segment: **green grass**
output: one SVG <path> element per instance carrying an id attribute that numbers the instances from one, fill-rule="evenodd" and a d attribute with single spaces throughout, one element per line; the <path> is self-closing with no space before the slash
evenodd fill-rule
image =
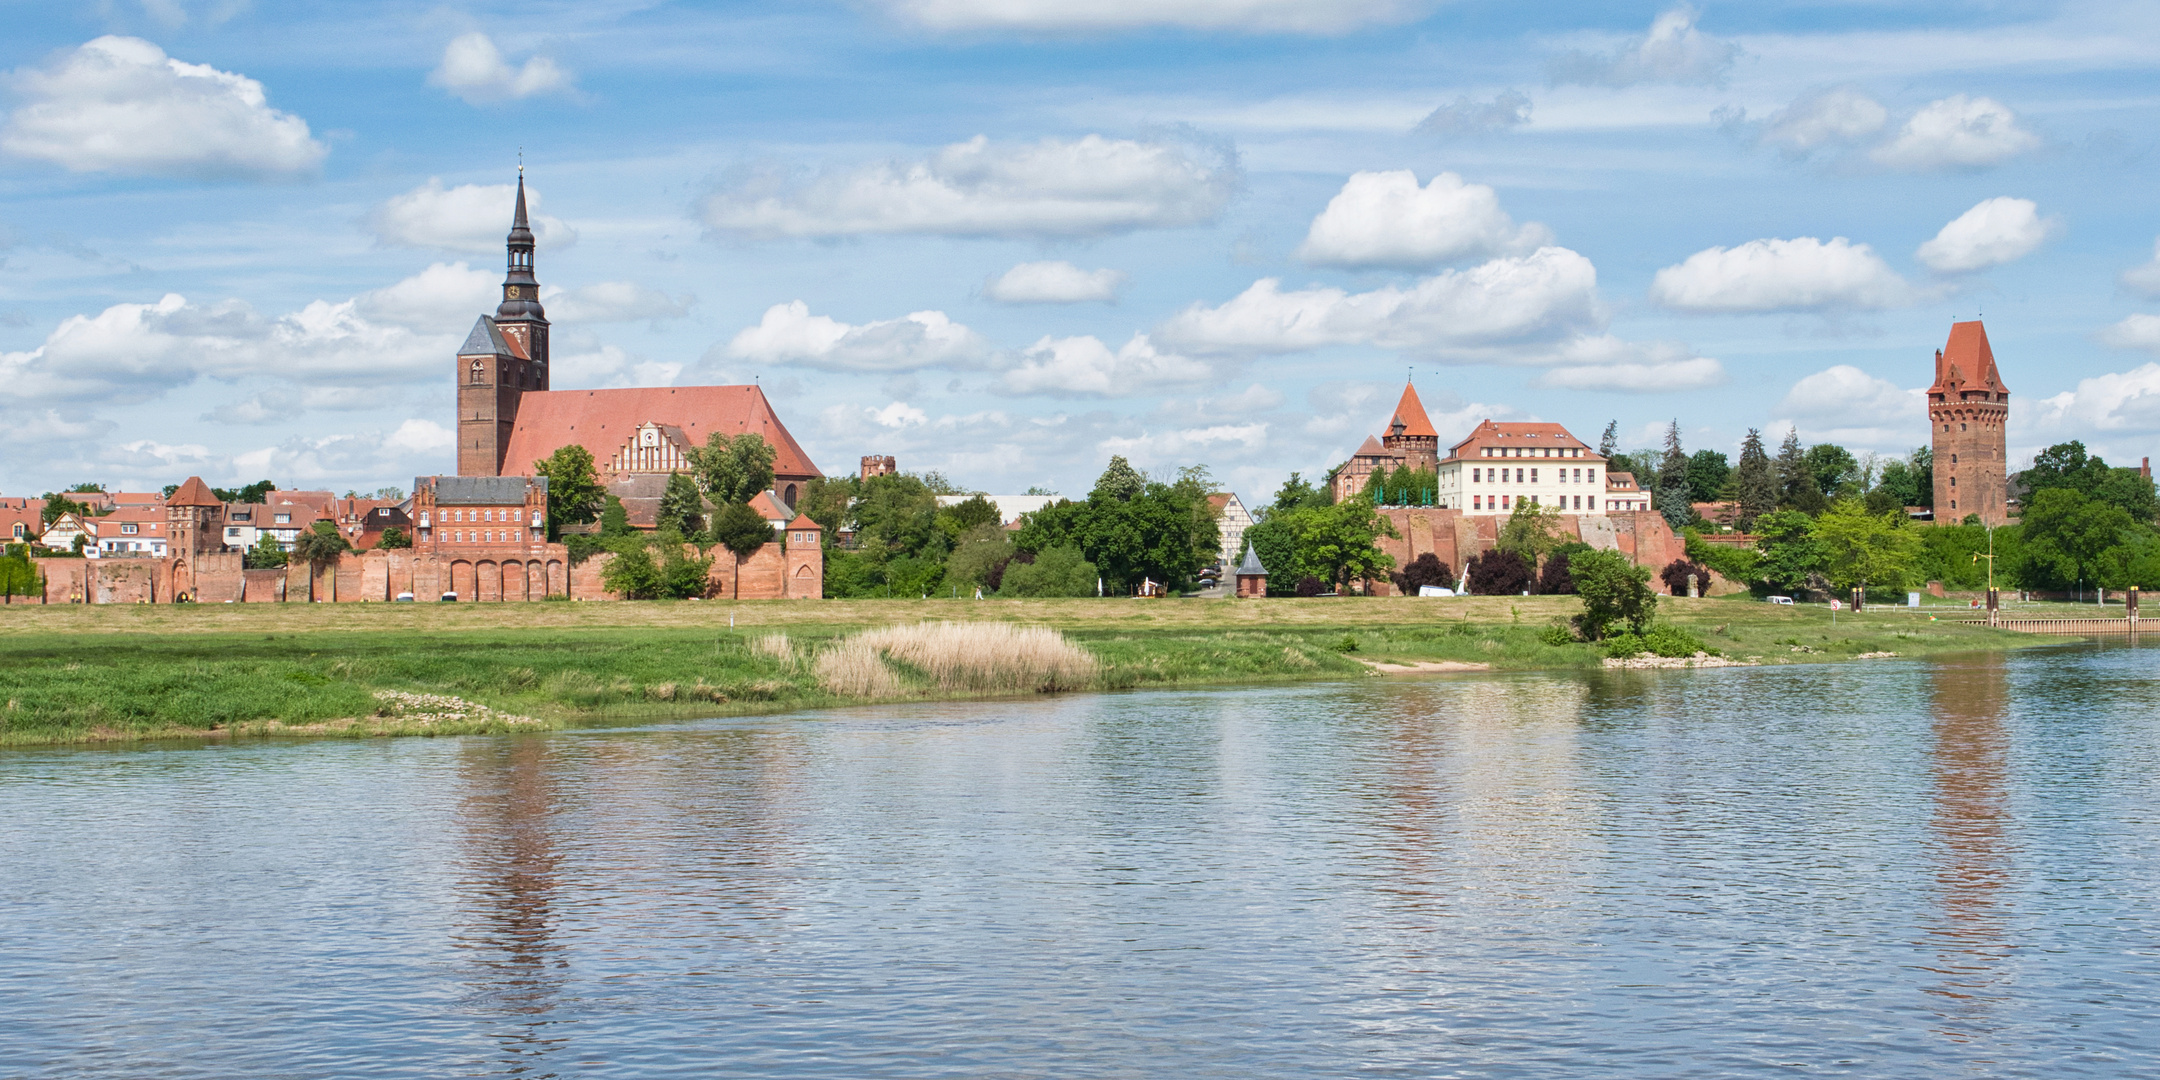
<path id="1" fill-rule="evenodd" d="M 1506 669 L 1598 667 L 1603 653 L 1590 643 L 1551 644 L 1549 630 L 1579 608 L 1569 598 L 1337 599 L 1246 602 L 1092 600 L 1015 602 L 919 601 L 456 605 L 290 605 L 178 607 L 0 607 L 0 745 L 212 734 L 439 734 L 784 710 L 851 702 L 823 690 L 803 657 L 855 630 L 923 619 L 1010 619 L 1054 627 L 1098 658 L 1098 689 L 1365 677 L 1365 661 L 1459 661 Z M 1885 650 L 1905 655 L 2013 647 L 2052 640 L 1917 616 L 1896 608 L 1840 615 L 1834 628 L 1826 609 L 1718 600 L 1664 600 L 1659 613 L 1727 655 L 1773 663 L 1818 662 Z M 456 696 L 502 714 L 426 723 L 395 715 L 374 694 L 389 690 Z M 755 651 L 753 640 L 783 629 L 796 646 L 794 660 Z M 903 697 L 956 697 L 902 667 Z"/>

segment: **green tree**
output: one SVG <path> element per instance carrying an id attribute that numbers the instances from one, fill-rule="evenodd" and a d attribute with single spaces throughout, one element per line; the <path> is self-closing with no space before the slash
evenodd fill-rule
<path id="1" fill-rule="evenodd" d="M 290 555 L 307 563 L 317 571 L 351 549 L 350 544 L 338 531 L 334 524 L 328 521 L 315 521 L 310 529 L 300 531 L 293 542 Z"/>
<path id="2" fill-rule="evenodd" d="M 1083 597 L 1096 595 L 1098 571 L 1075 546 L 1059 545 L 1037 552 L 1032 563 L 1014 562 L 1006 568 L 999 592 L 1000 597 L 1034 598 L 1039 597 Z"/>
<path id="3" fill-rule="evenodd" d="M 1176 479 L 1167 486 L 1169 497 L 1183 504 L 1191 520 L 1188 536 L 1191 552 L 1191 564 L 1195 569 L 1215 563 L 1221 559 L 1221 536 L 1217 512 L 1209 497 L 1215 493 L 1217 485 L 1206 465 L 1196 465 L 1180 468 Z"/>
<path id="4" fill-rule="evenodd" d="M 710 589 L 710 570 L 713 559 L 709 556 L 693 558 L 686 549 L 688 545 L 682 536 L 672 530 L 664 530 L 655 535 L 654 542 L 662 553 L 658 569 L 660 594 L 670 599 L 685 599 L 705 596 Z"/>
<path id="5" fill-rule="evenodd" d="M 89 517 L 89 508 L 87 504 L 66 498 L 65 494 L 55 493 L 48 493 L 45 498 L 45 502 L 41 517 L 42 522 L 49 527 L 63 516 L 70 513 L 76 514 L 79 519 Z"/>
<path id="6" fill-rule="evenodd" d="M 1534 575 L 1545 557 L 1567 540 L 1561 532 L 1560 513 L 1557 508 L 1538 505 L 1518 499 L 1511 513 L 1498 532 L 1495 549 L 1513 552 L 1524 557 Z"/>
<path id="7" fill-rule="evenodd" d="M 1098 496 L 1121 500 L 1131 500 L 1146 491 L 1147 479 L 1121 455 L 1114 455 L 1098 480 L 1091 494 L 1091 498 Z"/>
<path id="8" fill-rule="evenodd" d="M 1759 578 L 1771 589 L 1792 594 L 1808 587 L 1813 576 L 1822 570 L 1822 554 L 1813 537 L 1814 519 L 1800 510 L 1781 510 L 1764 515 L 1756 521 L 1754 531 L 1758 534 L 1757 547 L 1761 554 L 1756 567 Z"/>
<path id="9" fill-rule="evenodd" d="M 2082 583 L 2098 584 L 2102 558 L 2137 524 L 2126 510 L 2090 498 L 2069 487 L 2049 487 L 2034 492 L 2026 504 L 2021 521 L 2024 560 L 2020 575 L 2030 588 L 2070 588 Z"/>
<path id="10" fill-rule="evenodd" d="M 2126 590 L 2132 587 L 2148 590 L 2160 586 L 2160 533 L 2145 525 L 2134 525 L 2120 533 L 2116 544 L 2100 553 L 2092 568 L 2095 583 L 2102 587 L 2113 590 Z"/>
<path id="11" fill-rule="evenodd" d="M 1690 498 L 1693 502 L 1710 502 L 1719 500 L 1733 470 L 1726 455 L 1721 452 L 1706 449 L 1697 451 L 1688 458 L 1686 475 Z"/>
<path id="12" fill-rule="evenodd" d="M 857 540 L 862 551 L 874 562 L 881 563 L 890 558 L 911 557 L 928 558 L 941 564 L 950 547 L 950 537 L 939 525 L 937 496 L 919 476 L 893 474 L 873 477 L 861 484 L 861 493 L 850 511 L 857 524 Z"/>
<path id="13" fill-rule="evenodd" d="M 739 581 L 742 562 L 775 539 L 775 532 L 770 522 L 744 502 L 731 502 L 722 506 L 713 516 L 710 534 L 714 542 L 729 551 L 735 558 L 736 594 L 739 598 Z"/>
<path id="14" fill-rule="evenodd" d="M 691 447 L 687 454 L 697 486 L 716 503 L 746 503 L 758 494 L 771 488 L 774 480 L 773 467 L 777 452 L 759 433 L 748 432 L 733 436 L 716 431 L 709 434 L 705 447 Z"/>
<path id="15" fill-rule="evenodd" d="M 15 596 L 41 596 L 45 590 L 44 579 L 30 558 L 24 545 L 10 545 L 10 549 L 5 556 L 0 556 L 0 595 Z"/>
<path id="16" fill-rule="evenodd" d="M 629 600 L 653 599 L 660 595 L 662 582 L 660 570 L 642 538 L 623 538 L 608 547 L 614 555 L 602 570 L 602 582 L 605 587 Z"/>
<path id="17" fill-rule="evenodd" d="M 1618 447 L 1618 429 L 1617 420 L 1611 420 L 1604 430 L 1599 443 L 1598 456 L 1608 459 L 1612 458 Z"/>
<path id="18" fill-rule="evenodd" d="M 289 557 L 284 547 L 272 533 L 259 532 L 257 542 L 243 554 L 243 568 L 248 569 L 273 569 L 286 567 Z"/>
<path id="19" fill-rule="evenodd" d="M 1739 461 L 1730 478 L 1731 498 L 1737 505 L 1736 526 L 1743 532 L 1750 531 L 1759 517 L 1775 510 L 1779 502 L 1780 490 L 1776 471 L 1765 451 L 1759 430 L 1750 427 L 1743 442 Z"/>
<path id="20" fill-rule="evenodd" d="M 1827 508 L 1827 501 L 1802 447 L 1796 429 L 1789 429 L 1775 462 L 1775 470 L 1780 489 L 1778 508 L 1782 510 L 1795 510 L 1812 515 L 1818 514 Z"/>
<path id="21" fill-rule="evenodd" d="M 860 490 L 860 481 L 857 477 L 814 477 L 805 484 L 796 508 L 823 527 L 826 544 L 830 546 L 839 531 L 856 527 L 851 508 Z"/>
<path id="22" fill-rule="evenodd" d="M 695 536 L 703 530 L 705 523 L 705 511 L 704 500 L 695 482 L 687 475 L 675 473 L 669 475 L 657 512 L 658 526 L 664 529 L 671 528 L 683 536 Z"/>
<path id="23" fill-rule="evenodd" d="M 1001 574 L 1015 556 L 1017 550 L 1009 532 L 995 522 L 977 524 L 960 537 L 946 563 L 945 580 L 960 589 L 962 597 L 971 595 L 973 589 L 980 586 L 994 592 L 1001 584 Z"/>
<path id="24" fill-rule="evenodd" d="M 1912 458 L 1892 458 L 1882 463 L 1878 480 L 1870 494 L 1880 492 L 1887 501 L 1899 507 L 1927 505 L 1922 501 L 1919 469 Z"/>
<path id="25" fill-rule="evenodd" d="M 1152 482 L 1131 498 L 1118 498 L 1116 485 L 1101 486 L 1084 502 L 1061 501 L 1029 515 L 1016 541 L 1020 551 L 1039 553 L 1053 546 L 1075 546 L 1121 594 L 1145 578 L 1177 588 L 1189 583 L 1199 567 L 1219 557 L 1214 545 L 1220 544 L 1209 515 L 1205 531 L 1198 527 L 1202 517 L 1195 512 L 1193 490 Z"/>
<path id="26" fill-rule="evenodd" d="M 1813 540 L 1820 554 L 1825 577 L 1840 591 L 1871 586 L 1898 588 L 1906 584 L 1918 560 L 1921 545 L 1915 528 L 1900 510 L 1879 514 L 1870 512 L 1860 500 L 1840 500 L 1813 523 Z"/>
<path id="27" fill-rule="evenodd" d="M 887 560 L 883 569 L 889 595 L 899 597 L 927 597 L 941 591 L 944 567 L 941 561 L 926 557 L 902 556 Z"/>
<path id="28" fill-rule="evenodd" d="M 983 495 L 977 494 L 970 498 L 950 506 L 941 507 L 936 514 L 937 523 L 950 542 L 955 543 L 963 536 L 979 526 L 988 525 L 996 526 L 1002 524 L 1002 516 L 996 504 Z"/>
<path id="29" fill-rule="evenodd" d="M 1804 456 L 1804 462 L 1816 481 L 1817 488 L 1827 500 L 1865 490 L 1865 478 L 1860 464 L 1848 450 L 1834 444 L 1823 443 L 1809 447 Z"/>
<path id="30" fill-rule="evenodd" d="M 605 503 L 600 520 L 600 538 L 616 538 L 630 535 L 632 530 L 628 520 L 627 509 L 618 497 L 610 494 L 604 496 Z"/>
<path id="31" fill-rule="evenodd" d="M 1690 497 L 1689 458 L 1682 447 L 1680 430 L 1676 418 L 1669 426 L 1654 482 L 1653 505 L 1676 531 L 1687 525 L 1694 517 Z"/>
<path id="32" fill-rule="evenodd" d="M 593 457 L 583 446 L 575 443 L 560 447 L 550 455 L 534 463 L 534 474 L 547 479 L 547 535 L 550 540 L 559 539 L 563 525 L 591 523 L 602 510 L 606 494 L 598 482 Z"/>
<path id="33" fill-rule="evenodd" d="M 1288 479 L 1278 490 L 1266 510 L 1271 513 L 1328 505 L 1332 502 L 1326 485 L 1317 486 L 1303 479 L 1301 473 L 1293 472 Z"/>
<path id="34" fill-rule="evenodd" d="M 389 550 L 410 549 L 413 545 L 412 538 L 402 527 L 390 526 L 384 529 L 375 547 L 382 550 Z"/>
<path id="35" fill-rule="evenodd" d="M 1587 550 L 1570 552 L 1568 568 L 1576 591 L 1582 600 L 1584 611 L 1573 620 L 1579 633 L 1587 640 L 1603 640 L 1615 623 L 1624 621 L 1632 632 L 1640 634 L 1647 630 L 1654 616 L 1657 598 L 1648 585 L 1652 574 L 1647 568 L 1636 566 L 1619 552 L 1610 550 Z"/>

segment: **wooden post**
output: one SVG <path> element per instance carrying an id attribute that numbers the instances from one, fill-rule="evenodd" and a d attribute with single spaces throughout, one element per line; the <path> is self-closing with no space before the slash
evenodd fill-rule
<path id="1" fill-rule="evenodd" d="M 2140 589 L 2133 584 L 2125 594 L 2126 618 L 2129 632 L 2134 635 L 2138 630 Z"/>
<path id="2" fill-rule="evenodd" d="M 1858 613 L 1862 610 L 1864 598 L 1864 588 L 1857 586 L 1851 590 L 1851 605 L 1853 612 Z"/>
<path id="3" fill-rule="evenodd" d="M 2001 625 L 2000 604 L 2000 591 L 1990 587 L 1986 593 L 1987 624 L 1991 626 L 1997 626 Z"/>

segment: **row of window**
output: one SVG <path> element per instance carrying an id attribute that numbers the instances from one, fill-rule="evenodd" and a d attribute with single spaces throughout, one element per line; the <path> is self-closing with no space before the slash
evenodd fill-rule
<path id="1" fill-rule="evenodd" d="M 444 530 L 443 541 L 447 543 L 522 543 L 523 530 L 513 529 L 509 530 Z"/>
<path id="2" fill-rule="evenodd" d="M 491 509 L 471 510 L 447 509 L 442 511 L 443 521 L 454 523 L 504 522 L 513 522 L 521 520 L 519 511 L 515 509 Z"/>
<path id="3" fill-rule="evenodd" d="M 1512 509 L 1515 502 L 1522 501 L 1534 506 L 1543 505 L 1539 495 L 1514 496 L 1500 495 L 1493 496 L 1473 495 L 1473 510 Z M 1587 509 L 1593 510 L 1597 508 L 1597 496 L 1568 496 L 1562 495 L 1556 505 L 1558 509 L 1585 509 L 1585 499 L 1587 498 Z"/>
<path id="4" fill-rule="evenodd" d="M 1481 457 L 1494 458 L 1516 457 L 1551 458 L 1555 457 L 1576 458 L 1584 456 L 1583 448 L 1545 447 L 1517 447 L 1485 447 L 1481 449 Z"/>
<path id="5" fill-rule="evenodd" d="M 1504 483 L 1510 481 L 1510 472 L 1514 483 L 1539 483 L 1539 472 L 1538 468 L 1494 469 L 1482 469 L 1472 468 L 1472 483 Z M 1559 483 L 1597 483 L 1597 472 L 1595 468 L 1587 469 L 1587 480 L 1584 469 L 1557 469 Z"/>

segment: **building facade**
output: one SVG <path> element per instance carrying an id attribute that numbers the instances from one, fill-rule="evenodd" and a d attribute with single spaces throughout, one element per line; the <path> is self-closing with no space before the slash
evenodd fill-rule
<path id="1" fill-rule="evenodd" d="M 2001 380 L 1983 324 L 1978 320 L 1954 323 L 1945 347 L 1935 352 L 1935 378 L 1926 395 L 1931 428 L 1936 521 L 1954 524 L 1973 514 L 1984 524 L 1994 526 L 2008 523 L 2006 440 L 2009 392 Z"/>
<path id="2" fill-rule="evenodd" d="M 757 385 L 554 391 L 551 387 L 550 325 L 538 296 L 533 235 L 529 228 L 521 172 L 507 248 L 507 270 L 497 311 L 479 316 L 455 360 L 459 476 L 531 476 L 537 463 L 567 445 L 578 444 L 592 455 L 600 481 L 624 501 L 657 496 L 669 474 L 688 470 L 691 450 L 703 447 L 712 435 L 757 434 L 775 449 L 773 494 L 792 510 L 808 481 L 822 474 L 784 426 Z"/>

